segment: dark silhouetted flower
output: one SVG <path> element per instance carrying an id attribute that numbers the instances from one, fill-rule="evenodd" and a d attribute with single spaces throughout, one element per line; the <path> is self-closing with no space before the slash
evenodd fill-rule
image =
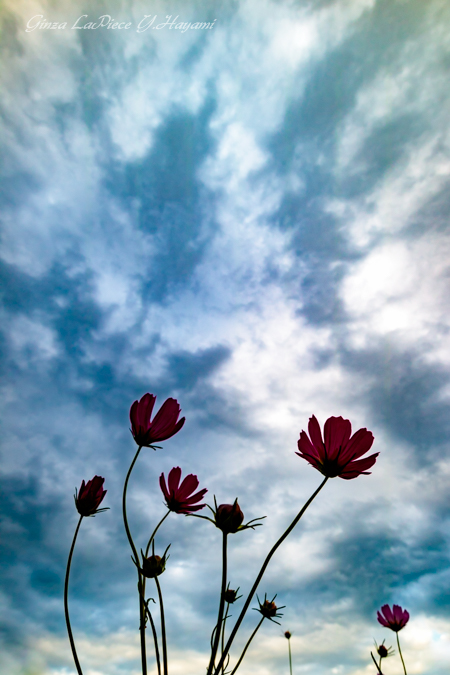
<path id="1" fill-rule="evenodd" d="M 287 630 L 284 634 L 284 636 L 287 637 L 285 638 L 289 640 L 290 639 L 292 634 L 288 631 Z"/>
<path id="2" fill-rule="evenodd" d="M 378 646 L 375 640 L 375 644 L 378 655 L 382 658 L 386 658 L 393 655 L 395 653 L 392 647 L 386 647 L 384 644 L 384 639 L 383 642 L 379 645 Z"/>
<path id="3" fill-rule="evenodd" d="M 208 489 L 203 489 L 193 495 L 199 484 L 197 476 L 191 474 L 186 476 L 180 486 L 181 468 L 177 467 L 169 471 L 167 487 L 163 472 L 160 477 L 160 486 L 165 498 L 169 510 L 179 513 L 188 514 L 204 508 L 205 504 L 199 505 L 194 505 L 199 503 Z"/>
<path id="4" fill-rule="evenodd" d="M 136 443 L 140 446 L 150 447 L 155 443 L 163 441 L 168 439 L 177 433 L 182 427 L 185 421 L 185 417 L 178 421 L 178 419 L 181 409 L 177 401 L 172 398 L 167 399 L 156 414 L 152 422 L 151 415 L 157 397 L 147 392 L 139 401 L 135 400 L 130 409 L 131 432 Z"/>
<path id="5" fill-rule="evenodd" d="M 274 620 L 274 618 L 281 618 L 283 615 L 278 613 L 280 609 L 284 608 L 286 606 L 277 607 L 274 601 L 277 595 L 275 595 L 271 602 L 267 600 L 267 595 L 265 594 L 264 602 L 261 603 L 258 596 L 257 597 L 259 605 L 259 608 L 253 608 L 262 614 L 264 618 L 267 618 L 272 621 L 280 625 L 280 623 Z"/>
<path id="6" fill-rule="evenodd" d="M 150 578 L 154 578 L 158 576 L 164 572 L 167 560 L 171 556 L 167 556 L 167 552 L 170 546 L 169 544 L 164 553 L 162 557 L 154 554 L 154 553 L 148 557 L 145 556 L 141 549 L 141 552 L 143 560 L 142 568 L 139 569 L 145 577 Z"/>
<path id="7" fill-rule="evenodd" d="M 230 589 L 229 586 L 228 586 L 223 595 L 224 599 L 227 603 L 232 604 L 238 599 L 243 596 L 238 596 L 237 594 L 239 590 L 239 587 L 235 590 Z"/>
<path id="8" fill-rule="evenodd" d="M 396 632 L 400 631 L 407 623 L 410 617 L 410 616 L 407 610 L 403 610 L 400 606 L 394 604 L 392 610 L 390 608 L 388 604 L 381 606 L 381 612 L 377 611 L 377 619 L 380 624 Z"/>
<path id="9" fill-rule="evenodd" d="M 298 444 L 299 452 L 295 453 L 305 459 L 325 476 L 332 478 L 338 476 L 344 479 L 352 479 L 362 474 L 369 474 L 367 470 L 373 466 L 379 453 L 374 454 L 362 459 L 358 459 L 371 448 L 374 438 L 371 432 L 364 428 L 359 430 L 351 437 L 351 424 L 349 420 L 345 420 L 341 417 L 330 417 L 325 423 L 323 441 L 320 427 L 316 417 L 311 416 L 308 427 L 309 436 L 302 430 Z"/>
<path id="10" fill-rule="evenodd" d="M 236 499 L 233 504 L 225 504 L 219 505 L 215 513 L 215 523 L 217 527 L 227 534 L 232 533 L 236 533 L 239 529 L 244 519 L 244 515 L 238 504 Z"/>
<path id="11" fill-rule="evenodd" d="M 94 476 L 94 479 L 89 480 L 86 485 L 84 480 L 83 480 L 78 493 L 76 492 L 74 496 L 76 507 L 80 515 L 87 517 L 92 516 L 107 509 L 108 508 L 98 509 L 107 491 L 102 489 L 105 479 L 99 476 Z"/>

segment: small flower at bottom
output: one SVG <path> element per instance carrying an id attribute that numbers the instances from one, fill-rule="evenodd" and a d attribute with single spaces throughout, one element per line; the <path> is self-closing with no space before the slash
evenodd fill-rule
<path id="1" fill-rule="evenodd" d="M 402 610 L 401 606 L 393 604 L 392 611 L 387 603 L 381 607 L 381 612 L 377 611 L 377 618 L 379 623 L 385 627 L 389 628 L 395 632 L 399 631 L 406 625 L 409 620 L 410 616 L 407 610 Z"/>
<path id="2" fill-rule="evenodd" d="M 278 613 L 280 609 L 284 608 L 286 606 L 277 607 L 274 601 L 277 595 L 275 595 L 271 602 L 267 600 L 267 595 L 265 594 L 264 602 L 261 603 L 258 596 L 257 597 L 259 605 L 259 608 L 254 608 L 254 610 L 260 612 L 264 618 L 267 618 L 272 621 L 280 625 L 280 623 L 274 620 L 274 618 L 281 618 L 283 615 Z"/>
<path id="3" fill-rule="evenodd" d="M 93 516 L 97 513 L 107 510 L 109 508 L 98 509 L 98 507 L 102 501 L 107 491 L 103 489 L 104 478 L 99 476 L 94 476 L 94 478 L 90 480 L 85 484 L 85 481 L 83 480 L 79 491 L 76 490 L 74 497 L 77 510 L 83 517 Z"/>
<path id="4" fill-rule="evenodd" d="M 147 578 L 154 578 L 158 576 L 164 572 L 167 560 L 171 556 L 167 556 L 167 552 L 170 546 L 170 544 L 166 549 L 162 557 L 154 554 L 154 553 L 148 557 L 145 556 L 142 550 L 141 551 L 142 556 L 143 560 L 142 568 L 140 568 L 141 573 Z"/>
<path id="5" fill-rule="evenodd" d="M 232 604 L 238 599 L 243 596 L 242 595 L 238 596 L 237 594 L 239 590 L 239 587 L 235 590 L 229 588 L 229 583 L 228 586 L 223 595 L 224 599 L 227 603 Z"/>
<path id="6" fill-rule="evenodd" d="M 384 644 L 384 639 L 383 642 L 379 645 L 378 646 L 375 640 L 375 644 L 378 655 L 382 658 L 386 658 L 393 655 L 395 653 L 392 647 L 386 647 Z"/>
<path id="7" fill-rule="evenodd" d="M 167 486 L 166 483 L 164 473 L 162 473 L 159 480 L 161 489 L 166 500 L 167 507 L 172 511 L 178 513 L 189 514 L 203 508 L 207 504 L 198 504 L 206 493 L 208 489 L 203 489 L 193 495 L 199 484 L 197 476 L 190 474 L 186 476 L 180 486 L 181 470 L 178 466 L 169 471 Z"/>
<path id="8" fill-rule="evenodd" d="M 367 470 L 373 466 L 379 453 L 375 453 L 366 458 L 360 459 L 372 446 L 374 439 L 373 434 L 365 428 L 360 429 L 351 437 L 351 422 L 340 417 L 330 417 L 324 424 L 324 441 L 316 416 L 311 416 L 308 426 L 309 436 L 302 430 L 298 443 L 298 450 L 296 454 L 305 459 L 315 468 L 325 476 L 330 478 L 339 476 L 344 479 L 353 479 L 362 474 L 370 474 Z"/>
<path id="9" fill-rule="evenodd" d="M 178 421 L 178 419 L 181 409 L 177 401 L 172 398 L 167 399 L 156 414 L 152 422 L 151 415 L 157 397 L 147 392 L 139 401 L 135 400 L 130 409 L 130 414 L 131 432 L 136 443 L 140 446 L 149 447 L 156 443 L 169 439 L 181 429 L 185 421 L 185 417 Z"/>

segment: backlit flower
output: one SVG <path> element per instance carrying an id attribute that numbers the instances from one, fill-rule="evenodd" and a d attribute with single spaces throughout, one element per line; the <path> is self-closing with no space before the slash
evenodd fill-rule
<path id="1" fill-rule="evenodd" d="M 403 610 L 400 606 L 394 604 L 392 610 L 390 608 L 388 604 L 381 606 L 381 612 L 377 611 L 377 619 L 380 624 L 396 632 L 400 631 L 407 623 L 410 617 L 410 616 L 407 610 Z"/>
<path id="2" fill-rule="evenodd" d="M 197 476 L 191 474 L 185 477 L 180 486 L 181 468 L 175 467 L 169 473 L 166 487 L 166 483 L 164 473 L 162 473 L 159 480 L 161 489 L 164 495 L 169 510 L 179 513 L 188 514 L 204 508 L 205 504 L 198 505 L 208 489 L 203 489 L 193 495 L 199 484 Z"/>
<path id="3" fill-rule="evenodd" d="M 229 584 L 223 595 L 224 599 L 227 603 L 232 604 L 238 599 L 243 596 L 238 596 L 237 594 L 239 590 L 239 587 L 235 590 L 229 588 Z"/>
<path id="4" fill-rule="evenodd" d="M 352 479 L 362 474 L 370 474 L 367 470 L 373 466 L 379 453 L 375 453 L 363 459 L 358 459 L 371 448 L 374 440 L 373 434 L 365 428 L 360 429 L 351 437 L 351 422 L 340 417 L 330 417 L 324 424 L 324 441 L 316 416 L 311 416 L 308 427 L 309 436 L 302 430 L 298 444 L 299 450 L 296 454 L 305 459 L 325 476 L 330 477 L 340 477 L 344 479 Z"/>
<path id="5" fill-rule="evenodd" d="M 169 557 L 167 554 L 170 544 L 164 553 L 162 557 L 154 554 L 154 549 L 153 554 L 147 557 L 146 557 L 141 549 L 141 553 L 143 560 L 142 568 L 140 568 L 141 573 L 147 578 L 154 578 L 162 574 L 165 570 L 166 563 Z"/>
<path id="6" fill-rule="evenodd" d="M 244 519 L 244 515 L 238 504 L 236 499 L 233 504 L 225 504 L 219 505 L 215 513 L 215 523 L 217 527 L 227 534 L 232 533 L 236 533 L 240 528 Z"/>
<path id="7" fill-rule="evenodd" d="M 378 645 L 375 640 L 375 644 L 377 652 L 381 659 L 386 658 L 393 655 L 394 651 L 392 647 L 386 647 L 384 644 L 385 640 L 383 640 L 383 642 L 379 645 Z"/>
<path id="8" fill-rule="evenodd" d="M 278 621 L 274 621 L 274 618 L 281 618 L 283 615 L 278 613 L 280 609 L 284 608 L 286 606 L 279 607 L 278 608 L 274 601 L 277 595 L 275 595 L 271 602 L 267 600 L 267 595 L 265 594 L 264 602 L 262 604 L 257 596 L 259 608 L 253 608 L 257 611 L 261 613 L 263 617 L 271 620 L 280 625 Z"/>
<path id="9" fill-rule="evenodd" d="M 94 476 L 94 478 L 90 480 L 85 484 L 85 481 L 83 480 L 78 493 L 76 492 L 74 497 L 77 510 L 81 515 L 86 517 L 94 515 L 99 512 L 103 511 L 108 509 L 98 509 L 98 507 L 102 501 L 107 491 L 103 489 L 104 478 L 99 476 Z"/>
<path id="10" fill-rule="evenodd" d="M 148 447 L 158 442 L 164 441 L 176 434 L 182 427 L 185 421 L 185 417 L 178 421 L 178 419 L 181 409 L 177 401 L 172 398 L 168 398 L 163 404 L 151 422 L 151 414 L 157 397 L 147 392 L 139 401 L 135 400 L 130 409 L 131 432 L 136 443 L 140 446 Z"/>

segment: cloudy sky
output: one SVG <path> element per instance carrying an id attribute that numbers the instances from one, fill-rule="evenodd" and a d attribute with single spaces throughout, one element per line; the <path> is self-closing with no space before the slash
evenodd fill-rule
<path id="1" fill-rule="evenodd" d="M 258 590 L 286 605 L 280 627 L 265 621 L 240 670 L 243 675 L 288 674 L 286 630 L 291 630 L 294 675 L 374 675 L 369 655 L 374 639 L 394 645 L 395 635 L 376 622 L 376 610 L 384 603 L 406 606 L 412 618 L 400 635 L 408 674 L 445 675 L 450 665 L 450 389 L 449 314 L 450 236 L 450 7 L 445 0 L 122 0 L 4 0 L 2 8 L 1 190 L 2 366 L 1 672 L 7 675 L 71 675 L 75 672 L 65 628 L 62 597 L 66 560 L 78 518 L 73 501 L 74 487 L 97 474 L 105 477 L 107 512 L 83 521 L 73 561 L 70 592 L 72 625 L 84 675 L 138 675 L 140 671 L 136 577 L 121 519 L 122 484 L 136 448 L 129 431 L 128 410 L 146 392 L 179 399 L 187 423 L 158 452 L 143 451 L 129 485 L 129 523 L 139 548 L 165 512 L 157 477 L 175 466 L 197 475 L 210 503 L 238 500 L 247 519 L 267 515 L 263 528 L 230 536 L 230 584 L 247 593 L 267 551 L 320 482 L 321 475 L 295 454 L 299 434 L 314 413 L 321 423 L 338 414 L 373 432 L 380 455 L 371 475 L 348 481 L 331 479 L 272 563 Z M 167 571 L 161 579 L 166 605 L 171 675 L 199 675 L 205 668 L 220 586 L 220 532 L 205 521 L 171 513 L 157 540 L 157 549 L 172 544 Z M 231 656 L 236 660 L 258 617 L 250 610 Z M 78 28 L 107 14 L 123 28 Z M 403 672 L 397 654 L 384 665 L 387 675 Z M 149 644 L 149 674 L 157 673 Z"/>

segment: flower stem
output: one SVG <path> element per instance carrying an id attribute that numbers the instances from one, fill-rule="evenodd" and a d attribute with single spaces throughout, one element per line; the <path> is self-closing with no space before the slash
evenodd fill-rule
<path id="1" fill-rule="evenodd" d="M 225 618 L 224 616 L 221 634 L 221 652 L 223 655 L 225 644 L 225 631 L 226 623 L 228 616 L 229 609 L 230 603 L 227 602 L 225 613 Z M 222 669 L 222 675 L 225 675 L 225 665 L 223 662 Z"/>
<path id="2" fill-rule="evenodd" d="M 145 636 L 145 602 L 142 596 L 143 590 L 142 577 L 138 567 L 138 588 L 139 592 L 140 632 L 141 653 L 142 671 L 142 675 L 147 675 L 146 649 Z M 126 507 L 126 498 L 128 483 L 131 473 L 141 450 L 143 446 L 139 446 L 137 451 L 128 471 L 124 485 L 122 505 L 123 509 L 123 516 L 124 524 L 128 540 L 134 556 L 136 564 L 139 565 L 139 558 L 128 525 Z"/>
<path id="3" fill-rule="evenodd" d="M 252 641 L 258 630 L 262 624 L 265 618 L 264 616 L 263 616 L 254 630 L 246 644 L 242 653 L 236 665 L 232 671 L 230 675 L 234 675 L 242 661 L 249 646 Z"/>
<path id="4" fill-rule="evenodd" d="M 155 537 L 156 533 L 161 525 L 168 516 L 170 514 L 170 510 L 169 509 L 163 518 L 162 518 L 154 530 L 148 542 L 145 553 L 145 557 L 148 557 L 148 553 L 150 548 L 150 546 Z"/>
<path id="5" fill-rule="evenodd" d="M 157 577 L 155 577 L 155 581 L 157 588 L 160 606 L 161 628 L 162 645 L 163 653 L 163 661 L 164 675 L 168 675 L 167 645 L 166 637 L 164 609 L 161 588 Z"/>
<path id="6" fill-rule="evenodd" d="M 211 675 L 213 669 L 215 665 L 215 660 L 219 644 L 221 632 L 222 632 L 222 624 L 224 612 L 227 571 L 227 533 L 223 530 L 222 553 L 222 575 L 221 590 L 219 608 L 214 641 L 212 648 L 210 662 L 208 668 L 207 675 Z M 221 662 L 221 666 L 223 662 L 223 655 L 222 653 Z"/>
<path id="7" fill-rule="evenodd" d="M 290 674 L 291 675 L 292 675 L 292 661 L 291 650 L 290 639 L 288 640 L 289 656 Z"/>
<path id="8" fill-rule="evenodd" d="M 404 671 L 404 674 L 407 675 L 407 673 L 404 661 L 401 650 L 400 645 L 398 633 L 398 630 L 396 633 L 398 649 L 399 653 L 402 663 Z"/>
<path id="9" fill-rule="evenodd" d="M 74 535 L 68 559 L 66 571 L 64 591 L 64 604 L 66 625 L 71 648 L 78 675 L 83 675 L 80 664 L 78 659 L 70 623 L 68 605 L 68 593 L 69 577 L 72 557 L 78 533 L 83 517 L 84 516 L 80 516 Z"/>
<path id="10" fill-rule="evenodd" d="M 148 603 L 146 603 L 146 609 L 147 615 L 150 621 L 154 642 L 156 659 L 157 665 L 158 675 L 161 675 L 160 654 L 159 653 L 158 640 L 156 630 L 152 616 L 150 611 L 148 607 Z"/>
<path id="11" fill-rule="evenodd" d="M 309 506 L 322 489 L 328 480 L 328 477 L 325 477 L 321 484 L 307 501 L 287 529 L 274 545 L 267 556 L 249 594 L 242 610 L 231 633 L 214 675 L 218 675 L 226 656 L 230 649 L 237 632 L 247 611 L 253 597 L 268 565 L 273 555 L 297 524 Z"/>

